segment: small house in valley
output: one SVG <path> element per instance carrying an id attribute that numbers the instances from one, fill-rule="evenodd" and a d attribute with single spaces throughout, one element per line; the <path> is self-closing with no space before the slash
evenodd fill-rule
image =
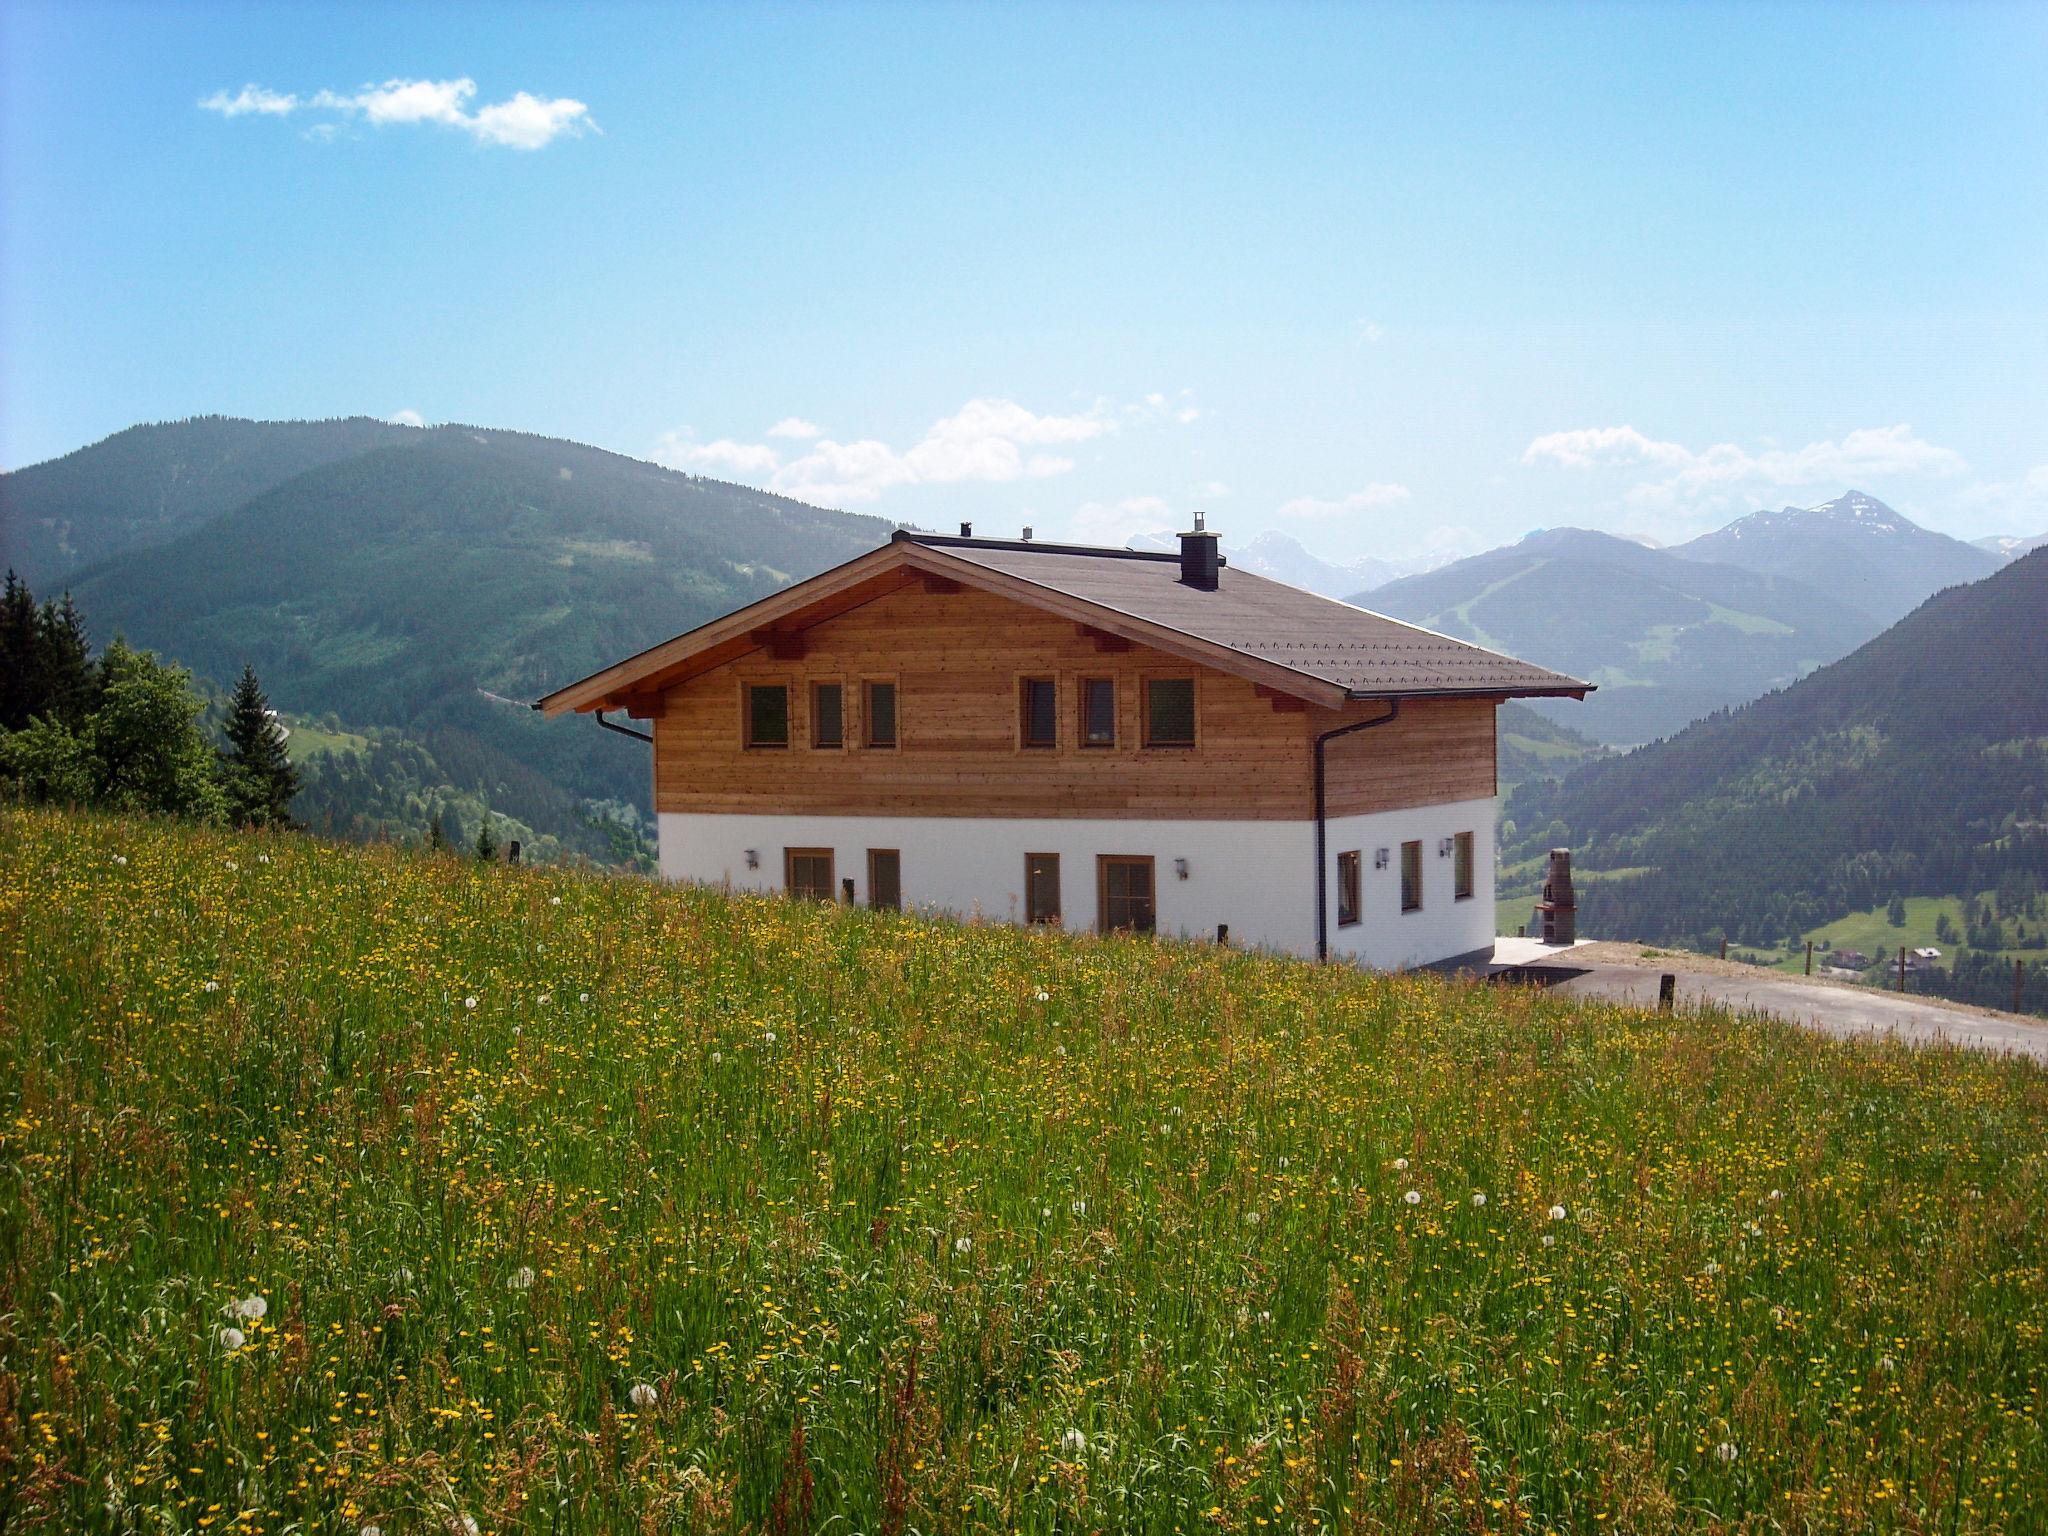
<path id="1" fill-rule="evenodd" d="M 1199 524 L 1175 554 L 902 531 L 884 546 L 552 693 L 536 705 L 549 714 L 620 712 L 651 727 L 660 867 L 666 877 L 882 907 L 911 906 L 1088 929 L 1159 931 L 1398 968 L 1489 958 L 1494 940 L 1495 706 L 1510 697 L 1585 696 L 1588 683 L 1230 567 Z"/>

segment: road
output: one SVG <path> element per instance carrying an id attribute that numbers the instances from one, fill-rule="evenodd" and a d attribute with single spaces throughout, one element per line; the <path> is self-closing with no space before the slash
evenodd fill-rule
<path id="1" fill-rule="evenodd" d="M 1949 1043 L 1997 1052 L 2010 1052 L 2048 1063 L 2048 1023 L 2031 1023 L 2014 1016 L 1967 1012 L 1868 989 L 1812 986 L 1791 979 L 1703 974 L 1674 968 L 1677 1001 L 1680 1006 L 1710 1004 L 1734 1010 L 1758 1011 L 1844 1039 L 1888 1035 L 1916 1044 Z M 1562 954 L 1554 964 L 1535 964 L 1517 968 L 1528 979 L 1543 981 L 1545 971 L 1558 976 L 1548 987 L 1561 994 L 1592 997 L 1653 1009 L 1658 1005 L 1659 971 L 1646 967 L 1606 964 L 1574 964 Z"/>

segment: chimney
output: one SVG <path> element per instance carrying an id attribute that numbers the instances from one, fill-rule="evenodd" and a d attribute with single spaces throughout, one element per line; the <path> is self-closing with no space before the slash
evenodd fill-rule
<path id="1" fill-rule="evenodd" d="M 960 537 L 965 538 L 972 537 L 972 527 L 971 522 L 963 521 L 960 525 Z"/>
<path id="2" fill-rule="evenodd" d="M 1218 586 L 1220 565 L 1217 534 L 1206 531 L 1204 514 L 1198 511 L 1195 515 L 1195 530 L 1179 534 L 1180 548 L 1181 582 L 1199 590 L 1214 591 Z"/>
<path id="3" fill-rule="evenodd" d="M 1027 543 L 1031 541 L 1033 537 L 1033 528 L 1028 525 L 1023 527 L 1022 532 L 1022 541 Z"/>

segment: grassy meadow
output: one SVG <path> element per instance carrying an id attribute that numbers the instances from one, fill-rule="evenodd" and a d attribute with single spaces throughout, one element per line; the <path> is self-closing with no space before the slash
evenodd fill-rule
<path id="1" fill-rule="evenodd" d="M 2047 1529 L 2048 1076 L 2026 1063 L 1822 1040 L 1758 1019 L 1637 1012 L 1428 977 L 1383 977 L 1183 945 L 955 925 L 319 842 L 0 810 L 0 1528 L 157 1532 L 822 1531 L 2026 1531 Z"/>

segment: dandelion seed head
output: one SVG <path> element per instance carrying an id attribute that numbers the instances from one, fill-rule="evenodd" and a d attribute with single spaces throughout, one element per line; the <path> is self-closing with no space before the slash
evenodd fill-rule
<path id="1" fill-rule="evenodd" d="M 1548 1211 L 1548 1218 L 1553 1221 L 1560 1221 L 1566 1219 L 1567 1213 L 1566 1207 L 1561 1204 L 1553 1204 Z"/>
<path id="2" fill-rule="evenodd" d="M 764 1040 L 765 1044 L 772 1046 L 776 1044 L 778 1039 L 776 1031 L 771 1029 L 764 1032 Z"/>
<path id="3" fill-rule="evenodd" d="M 530 1289 L 536 1280 L 535 1271 L 529 1266 L 521 1266 L 508 1277 L 507 1288 L 513 1291 L 524 1291 Z"/>
<path id="4" fill-rule="evenodd" d="M 1403 1199 L 1405 1203 L 1411 1206 L 1419 1205 L 1422 1197 L 1418 1190 L 1410 1189 L 1404 1194 Z"/>
<path id="5" fill-rule="evenodd" d="M 241 1330 L 232 1326 L 226 1326 L 219 1330 L 218 1339 L 223 1348 L 230 1352 L 238 1351 L 243 1348 L 247 1338 Z"/>
<path id="6" fill-rule="evenodd" d="M 1063 1454 L 1070 1458 L 1076 1457 L 1084 1453 L 1087 1447 L 1087 1438 L 1084 1432 L 1076 1427 L 1070 1427 L 1061 1436 L 1060 1447 Z"/>
<path id="7" fill-rule="evenodd" d="M 953 1247 L 956 1254 L 964 1255 L 970 1252 L 973 1246 L 973 1241 L 970 1236 L 962 1235 L 955 1240 Z"/>
<path id="8" fill-rule="evenodd" d="M 645 1382 L 639 1382 L 632 1387 L 627 1395 L 635 1408 L 644 1411 L 652 1408 L 658 1403 L 658 1392 L 654 1386 Z"/>
<path id="9" fill-rule="evenodd" d="M 1471 1203 L 1475 1208 L 1484 1207 L 1487 1203 L 1487 1197 L 1484 1192 L 1474 1191 L 1471 1197 Z"/>
<path id="10" fill-rule="evenodd" d="M 1405 1157 L 1398 1157 L 1394 1160 L 1393 1167 L 1396 1171 L 1407 1171 L 1409 1164 L 1409 1160 Z"/>
<path id="11" fill-rule="evenodd" d="M 267 1315 L 268 1306 L 267 1299 L 260 1295 L 253 1295 L 233 1302 L 231 1309 L 234 1316 L 246 1321 L 260 1321 Z"/>
<path id="12" fill-rule="evenodd" d="M 1555 1246 L 1557 1241 L 1555 1235 L 1551 1234 L 1545 1234 L 1542 1238 L 1542 1246 L 1546 1248 L 1551 1248 Z"/>
<path id="13" fill-rule="evenodd" d="M 473 995 L 465 997 L 464 1004 L 465 1008 L 472 1010 L 478 1006 L 478 999 Z"/>
<path id="14" fill-rule="evenodd" d="M 204 992 L 213 993 L 220 990 L 220 985 L 218 981 L 210 979 L 204 983 L 203 988 Z"/>
<path id="15" fill-rule="evenodd" d="M 1738 1453 L 1737 1447 L 1731 1442 L 1723 1441 L 1715 1448 L 1715 1456 L 1723 1463 L 1732 1463 L 1737 1459 Z"/>
<path id="16" fill-rule="evenodd" d="M 579 992 L 579 1002 L 587 1004 L 590 1001 L 591 995 L 588 991 Z"/>
<path id="17" fill-rule="evenodd" d="M 1041 988 L 1035 994 L 1035 1001 L 1043 1003 L 1050 1001 L 1050 993 L 1046 990 Z"/>
<path id="18" fill-rule="evenodd" d="M 560 906 L 562 898 L 558 895 L 554 895 L 549 898 L 550 906 Z"/>

